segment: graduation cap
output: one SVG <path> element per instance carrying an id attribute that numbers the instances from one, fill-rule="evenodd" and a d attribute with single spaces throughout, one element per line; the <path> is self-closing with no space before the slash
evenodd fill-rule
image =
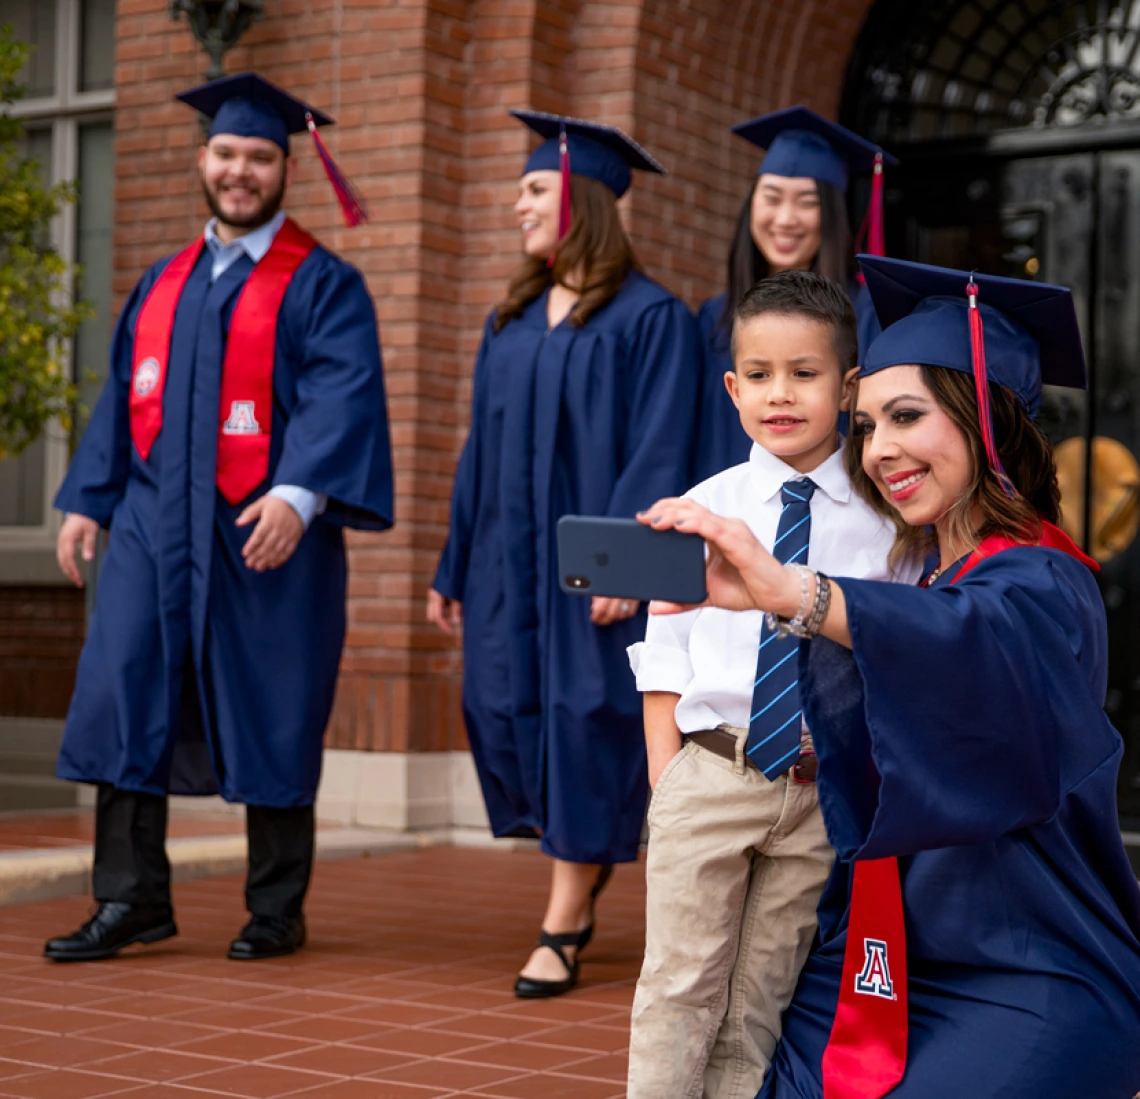
<path id="1" fill-rule="evenodd" d="M 632 169 L 664 175 L 667 171 L 655 158 L 618 128 L 605 124 L 529 110 L 510 110 L 513 116 L 545 139 L 531 154 L 522 174 L 540 170 L 558 170 L 562 176 L 562 193 L 559 232 L 560 242 L 570 230 L 570 196 L 569 175 L 575 174 L 600 181 L 619 198 L 629 189 Z"/>
<path id="2" fill-rule="evenodd" d="M 883 169 L 885 164 L 897 166 L 897 159 L 855 133 L 803 106 L 793 106 L 755 118 L 732 127 L 733 132 L 766 151 L 757 173 L 791 178 L 805 177 L 828 183 L 846 193 L 851 173 L 873 173 L 871 200 L 865 224 L 859 235 L 868 234 L 868 250 L 877 256 L 885 253 L 883 225 Z"/>
<path id="3" fill-rule="evenodd" d="M 895 166 L 899 162 L 877 146 L 844 127 L 803 106 L 794 106 L 764 115 L 732 127 L 733 132 L 766 151 L 758 172 L 792 178 L 807 177 L 826 182 L 846 192 L 850 173 L 864 173 L 873 171 L 877 162 Z"/>
<path id="4" fill-rule="evenodd" d="M 212 120 L 209 132 L 210 139 L 219 134 L 262 138 L 274 142 L 288 155 L 290 134 L 309 131 L 313 138 L 318 155 L 334 189 L 348 225 L 353 226 L 367 220 L 367 211 L 361 195 L 338 167 L 318 134 L 318 127 L 335 124 L 332 118 L 254 72 L 247 72 L 221 78 L 179 93 L 176 98 Z"/>
<path id="5" fill-rule="evenodd" d="M 990 464 L 1009 495 L 1017 495 L 998 458 L 989 411 L 988 380 L 1008 388 L 1032 417 L 1040 410 L 1042 384 L 1084 389 L 1087 385 L 1087 371 L 1072 294 L 1066 287 L 955 270 L 861 254 L 858 258 L 882 331 L 868 348 L 859 376 L 866 376 L 892 366 L 909 364 L 938 366 L 974 375 L 980 420 Z"/>

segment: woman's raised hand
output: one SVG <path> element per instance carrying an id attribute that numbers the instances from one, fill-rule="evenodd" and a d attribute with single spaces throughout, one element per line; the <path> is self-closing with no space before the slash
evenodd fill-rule
<path id="1" fill-rule="evenodd" d="M 639 521 L 658 530 L 676 529 L 685 533 L 694 533 L 705 539 L 708 549 L 706 569 L 707 604 L 734 611 L 759 609 L 790 617 L 797 612 L 800 601 L 800 580 L 796 574 L 782 565 L 763 547 L 743 521 L 720 517 L 688 498 L 665 498 L 638 516 Z M 680 613 L 692 607 L 656 601 L 649 606 L 652 614 Z"/>

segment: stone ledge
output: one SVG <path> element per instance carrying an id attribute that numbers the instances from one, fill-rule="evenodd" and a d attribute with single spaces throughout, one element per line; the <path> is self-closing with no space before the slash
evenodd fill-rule
<path id="1" fill-rule="evenodd" d="M 61 848 L 42 848 L 0 853 L 0 906 L 87 894 L 90 889 L 92 849 L 89 845 Z M 245 872 L 248 845 L 244 835 L 181 838 L 168 840 L 167 849 L 175 882 L 212 876 Z M 316 857 L 318 861 L 357 857 L 390 851 L 407 850 L 442 842 L 442 837 L 359 828 L 321 830 L 317 832 Z"/>

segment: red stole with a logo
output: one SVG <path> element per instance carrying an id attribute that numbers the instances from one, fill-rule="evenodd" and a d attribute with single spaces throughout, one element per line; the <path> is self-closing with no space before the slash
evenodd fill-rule
<path id="1" fill-rule="evenodd" d="M 298 267 L 315 247 L 317 241 L 290 219 L 286 219 L 265 256 L 257 263 L 241 291 L 230 322 L 223 365 L 219 410 L 216 487 L 232 505 L 249 495 L 268 476 L 273 398 L 272 387 L 277 321 L 283 297 Z M 187 281 L 205 243 L 201 237 L 169 261 L 142 305 L 136 324 L 130 400 L 130 434 L 141 457 L 145 462 L 162 426 L 163 398 L 175 312 Z"/>
<path id="2" fill-rule="evenodd" d="M 908 1036 L 906 938 L 900 876 L 896 857 L 855 861 L 840 993 L 831 1035 L 822 1062 L 824 1099 L 879 1099 L 897 1086 L 905 1074 Z M 1034 543 L 1064 552 L 1096 571 L 1100 565 L 1082 552 L 1062 530 L 1042 520 L 1041 538 L 1030 541 L 995 535 L 985 538 L 953 577 L 954 584 L 986 557 L 1007 549 Z"/>

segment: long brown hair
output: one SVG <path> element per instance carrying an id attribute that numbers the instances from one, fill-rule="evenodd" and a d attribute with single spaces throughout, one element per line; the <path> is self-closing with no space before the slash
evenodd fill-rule
<path id="1" fill-rule="evenodd" d="M 641 269 L 621 222 L 615 194 L 600 181 L 571 174 L 571 229 L 558 248 L 553 267 L 544 259 L 526 256 L 508 284 L 507 298 L 496 307 L 494 329 L 497 333 L 511 320 L 521 316 L 527 306 L 556 282 L 579 292 L 580 297 L 569 317 L 571 326 L 580 327 L 615 297 L 630 272 Z M 580 271 L 581 286 L 573 281 Z"/>
<path id="2" fill-rule="evenodd" d="M 946 368 L 921 365 L 923 382 L 966 440 L 971 460 L 972 474 L 969 488 L 947 513 L 949 538 L 958 545 L 972 549 L 991 534 L 1033 539 L 1040 537 L 1042 519 L 1056 524 L 1060 517 L 1060 493 L 1051 443 L 1010 391 L 994 382 L 989 383 L 991 413 L 998 450 L 1004 468 L 1020 495 L 1014 499 L 1007 497 L 989 467 L 979 423 L 973 375 Z M 844 452 L 847 471 L 857 492 L 873 509 L 893 521 L 897 534 L 890 558 L 893 564 L 914 554 L 928 552 L 937 542 L 932 530 L 907 525 L 862 468 L 863 437 L 853 429 Z M 856 408 L 857 386 L 851 407 Z"/>
<path id="3" fill-rule="evenodd" d="M 857 274 L 850 226 L 844 193 L 832 184 L 817 180 L 816 184 L 820 205 L 820 247 L 809 270 L 830 278 L 848 290 Z M 745 197 L 740 209 L 729 251 L 725 305 L 719 324 L 725 335 L 730 334 L 735 307 L 751 287 L 770 274 L 769 264 L 755 243 L 751 229 L 751 211 L 755 184 Z"/>

